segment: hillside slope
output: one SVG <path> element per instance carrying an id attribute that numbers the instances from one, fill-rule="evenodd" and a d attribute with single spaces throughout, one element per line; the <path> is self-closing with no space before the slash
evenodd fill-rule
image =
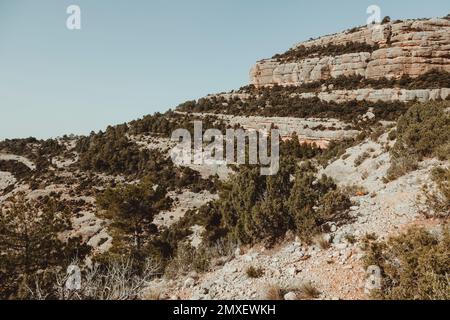
<path id="1" fill-rule="evenodd" d="M 446 18 L 388 22 L 377 31 L 363 27 L 305 42 L 280 55 L 258 62 L 251 72 L 251 84 L 231 92 L 214 94 L 180 104 L 175 111 L 151 115 L 86 136 L 66 136 L 48 140 L 26 139 L 0 141 L 0 252 L 0 298 L 67 298 L 60 282 L 43 279 L 43 269 L 58 279 L 75 257 L 81 268 L 89 274 L 94 269 L 105 281 L 91 285 L 99 290 L 81 290 L 69 298 L 130 299 L 364 299 L 375 295 L 368 282 L 368 265 L 381 267 L 383 284 L 375 297 L 425 298 L 448 297 L 450 256 L 446 233 L 450 210 L 450 21 Z M 281 136 L 281 170 L 276 176 L 262 177 L 255 166 L 215 165 L 176 165 L 169 156 L 175 142 L 170 139 L 173 130 L 183 128 L 193 131 L 193 121 L 202 121 L 204 129 L 242 128 L 245 132 L 278 128 Z M 101 286 L 113 280 L 107 271 L 126 266 L 126 287 L 105 296 Z M 422 273 L 401 274 L 401 282 L 388 263 L 413 261 Z M 416 255 L 432 253 L 438 258 L 428 268 L 419 264 L 424 258 L 399 256 L 410 247 L 425 248 Z M 396 239 L 412 226 L 421 227 L 432 234 Z M 47 248 L 47 239 L 67 245 L 58 254 Z M 401 242 L 393 249 L 399 257 L 387 254 L 391 238 Z M 29 244 L 40 253 L 27 261 Z M 48 224 L 48 213 L 58 228 L 47 228 Z M 410 270 L 403 265 L 394 270 Z M 35 282 L 43 286 L 38 290 L 34 288 Z M 25 220 L 29 228 L 21 228 Z M 31 243 L 21 243 L 30 237 Z"/>

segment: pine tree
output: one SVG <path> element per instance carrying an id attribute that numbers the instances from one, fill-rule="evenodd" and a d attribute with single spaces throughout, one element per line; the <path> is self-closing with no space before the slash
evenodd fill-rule
<path id="1" fill-rule="evenodd" d="M 322 198 L 331 190 L 335 189 L 337 187 L 330 178 L 323 176 L 317 180 L 315 173 L 315 168 L 309 163 L 305 163 L 302 167 L 298 168 L 293 186 L 287 204 L 289 213 L 293 220 L 298 234 L 305 240 L 309 241 L 311 237 L 317 230 L 320 218 L 315 208 L 320 202 Z"/>
<path id="2" fill-rule="evenodd" d="M 113 238 L 114 247 L 111 251 L 114 253 L 130 255 L 137 259 L 141 258 L 145 253 L 146 245 L 151 239 L 151 235 L 156 233 L 156 227 L 153 223 L 154 216 L 162 210 L 168 209 L 171 203 L 170 199 L 166 197 L 167 192 L 166 189 L 160 186 L 154 186 L 150 182 L 144 181 L 137 184 L 128 184 L 108 189 L 103 194 L 98 197 L 98 206 L 105 211 L 101 214 L 111 221 L 110 227 Z"/>
<path id="3" fill-rule="evenodd" d="M 26 298 L 27 291 L 24 287 L 29 286 L 34 277 L 53 267 L 63 267 L 70 262 L 77 250 L 82 257 L 89 251 L 88 246 L 79 246 L 79 239 L 71 239 L 67 243 L 60 240 L 61 233 L 70 229 L 71 226 L 68 213 L 60 210 L 58 203 L 51 200 L 43 205 L 43 209 L 38 209 L 40 203 L 36 201 L 26 201 L 24 194 L 20 194 L 12 199 L 10 205 L 0 211 L 0 298 Z M 18 295 L 20 290 L 23 295 Z"/>

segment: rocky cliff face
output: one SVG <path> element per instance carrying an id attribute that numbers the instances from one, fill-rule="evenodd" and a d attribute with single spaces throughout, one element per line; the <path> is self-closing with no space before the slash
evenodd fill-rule
<path id="1" fill-rule="evenodd" d="M 365 89 L 349 90 L 343 90 L 323 91 L 318 93 L 314 92 L 310 92 L 299 94 L 299 98 L 314 98 L 316 97 L 323 101 L 340 103 L 348 101 L 363 101 L 376 102 L 380 101 L 389 102 L 395 101 L 404 102 L 410 102 L 414 101 L 425 102 L 432 100 L 446 100 L 450 95 L 450 88 L 432 89 L 425 89 L 409 90 L 397 88 L 376 89 L 364 88 Z"/>
<path id="2" fill-rule="evenodd" d="M 251 83 L 256 86 L 278 85 L 299 85 L 310 82 L 332 78 L 336 78 L 342 75 L 347 76 L 359 75 L 368 79 L 391 78 L 399 78 L 404 75 L 416 77 L 431 70 L 450 72 L 450 20 L 444 19 L 429 19 L 427 20 L 411 20 L 389 23 L 369 28 L 365 27 L 305 42 L 298 45 L 292 49 L 302 46 L 306 48 L 317 47 L 323 47 L 329 45 L 341 45 L 349 43 L 365 43 L 369 45 L 376 45 L 377 49 L 372 52 L 358 52 L 339 55 L 322 57 L 315 55 L 308 56 L 307 58 L 291 62 L 280 61 L 280 59 L 268 59 L 258 62 L 250 71 Z"/>

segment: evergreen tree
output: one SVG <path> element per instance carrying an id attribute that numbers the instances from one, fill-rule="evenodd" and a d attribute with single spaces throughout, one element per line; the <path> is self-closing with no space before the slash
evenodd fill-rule
<path id="1" fill-rule="evenodd" d="M 161 211 L 170 207 L 170 200 L 166 196 L 166 189 L 160 186 L 156 186 L 145 180 L 137 184 L 129 184 L 107 189 L 97 200 L 100 208 L 104 209 L 103 216 L 111 220 L 110 230 L 114 239 L 112 252 L 122 254 L 130 255 L 137 259 L 141 258 L 145 255 L 146 245 L 150 243 L 151 235 L 156 233 L 157 229 L 153 222 L 155 215 Z"/>
<path id="2" fill-rule="evenodd" d="M 42 210 L 36 208 L 41 204 L 36 201 L 27 201 L 22 193 L 12 199 L 11 203 L 7 208 L 0 210 L 0 298 L 26 298 L 28 293 L 27 287 L 31 286 L 34 279 L 45 271 L 55 267 L 65 267 L 75 256 L 82 257 L 89 252 L 89 247 L 80 245 L 78 237 L 65 242 L 60 239 L 63 232 L 69 230 L 71 226 L 68 213 L 63 210 L 57 202 L 51 200 L 43 206 Z"/>
<path id="3" fill-rule="evenodd" d="M 315 208 L 320 202 L 321 198 L 327 194 L 330 190 L 334 190 L 336 187 L 330 178 L 324 176 L 317 180 L 315 174 L 315 169 L 309 162 L 297 169 L 295 180 L 287 204 L 290 216 L 292 217 L 298 234 L 305 240 L 309 240 L 311 237 L 317 230 L 320 218 Z"/>

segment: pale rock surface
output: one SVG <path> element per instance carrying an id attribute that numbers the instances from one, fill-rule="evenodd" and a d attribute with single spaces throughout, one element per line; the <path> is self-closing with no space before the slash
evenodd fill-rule
<path id="1" fill-rule="evenodd" d="M 285 293 L 284 300 L 292 301 L 297 300 L 297 295 L 293 292 L 288 292 L 286 295 Z"/>
<path id="2" fill-rule="evenodd" d="M 169 192 L 168 196 L 174 201 L 174 203 L 171 209 L 166 211 L 163 211 L 157 214 L 154 219 L 154 223 L 158 226 L 163 226 L 168 227 L 181 219 L 188 210 L 196 209 L 209 202 L 218 198 L 218 196 L 207 191 L 206 190 L 199 193 L 195 193 L 188 190 L 183 190 L 182 194 L 178 194 L 174 192 Z"/>
<path id="3" fill-rule="evenodd" d="M 425 102 L 432 100 L 446 100 L 450 95 L 450 88 L 432 89 L 428 89 L 410 90 L 397 88 L 375 89 L 368 89 L 346 90 L 339 90 L 327 91 L 316 93 L 306 93 L 298 94 L 299 97 L 304 99 L 309 98 L 316 97 L 323 101 L 340 103 L 348 101 L 363 101 L 376 102 L 380 101 L 387 102 L 392 102 L 396 101 L 403 102 L 410 102 L 414 101 Z"/>
<path id="4" fill-rule="evenodd" d="M 34 170 L 36 169 L 36 165 L 33 162 L 26 158 L 21 156 L 9 154 L 0 154 L 0 160 L 11 161 L 15 161 L 20 162 L 28 167 L 29 169 Z"/>
<path id="5" fill-rule="evenodd" d="M 390 23 L 373 28 L 363 27 L 355 32 L 345 32 L 323 37 L 316 40 L 309 41 L 299 44 L 308 47 L 315 45 L 324 46 L 331 44 L 344 44 L 350 42 L 377 44 L 381 47 L 372 53 L 366 52 L 354 53 L 331 57 L 315 57 L 307 58 L 298 62 L 284 63 L 278 62 L 274 59 L 268 59 L 260 61 L 251 69 L 250 74 L 251 83 L 257 86 L 263 86 L 276 84 L 285 85 L 294 85 L 332 78 L 342 75 L 346 76 L 359 75 L 369 79 L 377 79 L 382 77 L 393 78 L 399 78 L 403 75 L 408 75 L 412 77 L 416 77 L 433 69 L 450 72 L 450 21 L 446 19 L 429 19 L 427 20 L 408 20 L 397 23 Z"/>
<path id="6" fill-rule="evenodd" d="M 0 172 L 0 191 L 2 191 L 8 187 L 16 182 L 16 180 L 12 174 L 8 172 Z"/>
<path id="7" fill-rule="evenodd" d="M 293 133 L 297 134 L 301 142 L 314 143 L 321 147 L 326 147 L 331 140 L 351 138 L 357 135 L 360 132 L 356 130 L 349 130 L 345 128 L 351 124 L 335 119 L 329 118 L 325 119 L 282 117 L 273 117 L 251 116 L 245 117 L 221 114 L 197 113 L 193 113 L 193 115 L 203 117 L 213 115 L 227 123 L 231 126 L 239 125 L 246 130 L 260 130 L 268 132 L 274 124 L 278 129 L 282 139 L 290 139 Z M 325 130 L 315 130 L 317 126 L 322 126 L 326 128 Z"/>

